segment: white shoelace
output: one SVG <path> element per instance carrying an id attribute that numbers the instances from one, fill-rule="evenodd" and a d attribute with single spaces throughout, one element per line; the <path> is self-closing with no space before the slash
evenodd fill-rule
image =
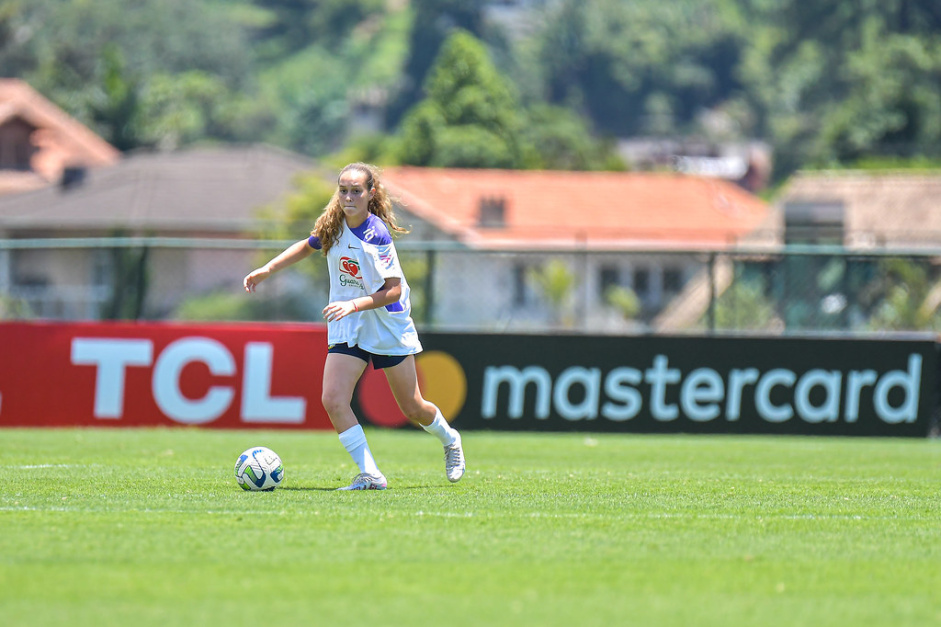
<path id="1" fill-rule="evenodd" d="M 450 445 L 446 447 L 446 463 L 449 469 L 459 466 L 463 463 L 463 456 L 462 447 Z"/>

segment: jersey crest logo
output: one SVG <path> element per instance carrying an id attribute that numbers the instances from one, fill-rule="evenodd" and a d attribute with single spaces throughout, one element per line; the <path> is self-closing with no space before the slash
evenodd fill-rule
<path id="1" fill-rule="evenodd" d="M 354 278 L 358 279 L 361 278 L 360 267 L 356 260 L 348 257 L 341 257 L 339 261 L 339 268 L 342 273 L 347 274 Z"/>

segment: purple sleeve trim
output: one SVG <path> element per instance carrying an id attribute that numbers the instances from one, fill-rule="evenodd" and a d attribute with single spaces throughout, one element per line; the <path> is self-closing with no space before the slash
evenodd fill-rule
<path id="1" fill-rule="evenodd" d="M 322 245 L 319 237 L 312 235 L 308 239 L 308 245 L 312 248 L 319 250 L 322 248 Z"/>

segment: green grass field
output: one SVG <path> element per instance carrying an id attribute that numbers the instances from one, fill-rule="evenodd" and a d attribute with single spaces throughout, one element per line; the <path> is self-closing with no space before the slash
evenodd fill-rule
<path id="1" fill-rule="evenodd" d="M 335 435 L 328 433 L 213 431 L 182 428 L 149 430 L 0 430 L 0 625 L 56 625 L 354 625 L 358 626 L 623 625 L 689 626 L 784 625 L 938 625 L 941 621 L 941 441 L 919 440 L 464 433 L 469 472 L 456 486 L 444 479 L 442 451 L 433 438 L 418 431 L 368 430 L 371 446 L 390 483 L 387 492 L 334 492 L 356 473 Z M 231 468 L 242 449 L 261 444 L 275 449 L 286 463 L 285 485 L 272 493 L 244 493 L 235 483 Z"/>

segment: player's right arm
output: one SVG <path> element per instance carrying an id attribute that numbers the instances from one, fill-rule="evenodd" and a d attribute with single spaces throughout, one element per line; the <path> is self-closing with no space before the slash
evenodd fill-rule
<path id="1" fill-rule="evenodd" d="M 293 244 L 263 266 L 254 270 L 245 277 L 243 281 L 243 285 L 246 291 L 253 292 L 258 284 L 276 272 L 285 268 L 304 259 L 313 253 L 314 249 L 307 238 Z"/>

